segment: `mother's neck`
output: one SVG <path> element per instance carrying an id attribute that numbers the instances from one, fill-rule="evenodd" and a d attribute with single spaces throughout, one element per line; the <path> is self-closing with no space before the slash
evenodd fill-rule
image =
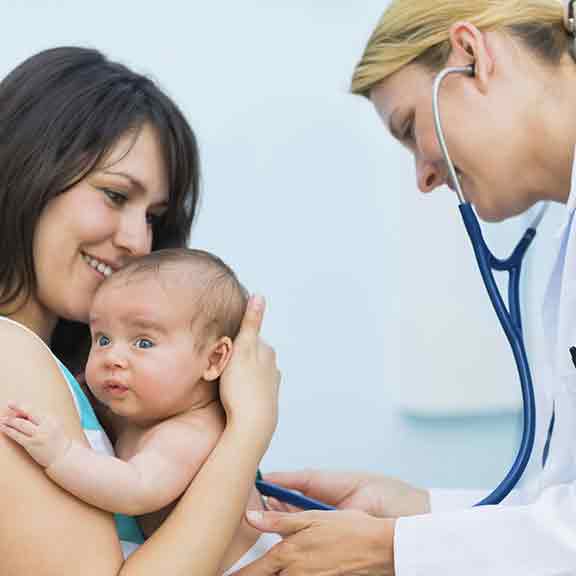
<path id="1" fill-rule="evenodd" d="M 0 315 L 11 319 L 27 327 L 35 333 L 49 346 L 51 338 L 58 319 L 55 315 L 49 312 L 43 307 L 33 298 L 29 298 L 25 303 L 21 305 L 14 303 L 0 308 Z"/>

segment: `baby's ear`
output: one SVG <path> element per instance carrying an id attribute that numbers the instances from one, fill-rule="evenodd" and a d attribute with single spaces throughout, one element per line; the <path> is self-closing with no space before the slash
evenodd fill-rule
<path id="1" fill-rule="evenodd" d="M 207 381 L 213 381 L 220 377 L 226 366 L 231 356 L 232 350 L 232 340 L 226 336 L 220 338 L 210 346 L 207 365 L 202 378 Z"/>

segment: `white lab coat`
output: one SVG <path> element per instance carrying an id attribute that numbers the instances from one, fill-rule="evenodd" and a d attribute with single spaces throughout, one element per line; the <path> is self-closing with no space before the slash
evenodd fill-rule
<path id="1" fill-rule="evenodd" d="M 542 320 L 547 348 L 544 359 L 546 366 L 538 372 L 541 376 L 535 383 L 537 411 L 536 440 L 531 460 L 519 488 L 509 495 L 501 505 L 476 508 L 469 507 L 485 495 L 468 492 L 431 492 L 432 514 L 399 519 L 396 526 L 395 541 L 396 576 L 474 576 L 479 575 L 502 576 L 561 576 L 576 575 L 576 369 L 571 362 L 569 348 L 576 344 L 576 180 L 576 168 L 573 167 L 572 189 L 566 207 L 566 219 L 557 237 L 558 254 L 546 292 Z M 555 410 L 555 423 L 546 467 L 542 469 L 542 455 L 553 405 Z"/>

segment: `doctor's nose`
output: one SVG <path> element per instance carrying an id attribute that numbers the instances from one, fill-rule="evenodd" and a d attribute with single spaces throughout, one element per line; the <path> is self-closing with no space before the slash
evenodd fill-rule
<path id="1" fill-rule="evenodd" d="M 416 166 L 417 184 L 420 192 L 425 193 L 431 192 L 438 187 L 446 183 L 446 171 L 437 163 L 424 160 L 417 158 L 415 162 Z"/>

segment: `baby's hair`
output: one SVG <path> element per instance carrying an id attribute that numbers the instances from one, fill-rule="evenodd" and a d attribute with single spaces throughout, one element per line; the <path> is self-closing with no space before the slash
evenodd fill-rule
<path id="1" fill-rule="evenodd" d="M 175 248 L 155 251 L 147 255 L 132 260 L 124 267 L 105 280 L 101 287 L 120 280 L 130 281 L 153 274 L 161 281 L 164 273 L 169 273 L 184 266 L 188 268 L 186 281 L 190 280 L 195 294 L 194 306 L 198 312 L 191 319 L 191 326 L 201 325 L 202 337 L 212 336 L 218 338 L 224 336 L 234 339 L 238 333 L 248 300 L 248 292 L 240 282 L 234 272 L 223 260 L 211 253 L 203 250 L 186 248 Z"/>

